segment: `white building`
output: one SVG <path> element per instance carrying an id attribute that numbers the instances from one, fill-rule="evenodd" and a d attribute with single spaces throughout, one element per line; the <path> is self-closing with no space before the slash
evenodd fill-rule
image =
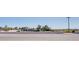
<path id="1" fill-rule="evenodd" d="M 7 32 L 17 32 L 19 30 L 10 30 Z"/>
<path id="2" fill-rule="evenodd" d="M 0 30 L 0 32 L 17 32 L 19 30 L 10 30 L 8 31 Z"/>

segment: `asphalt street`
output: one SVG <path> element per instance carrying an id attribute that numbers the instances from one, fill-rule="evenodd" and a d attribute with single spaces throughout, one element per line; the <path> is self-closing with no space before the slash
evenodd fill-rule
<path id="1" fill-rule="evenodd" d="M 27 34 L 29 33 L 0 33 L 0 41 L 79 41 L 79 34 L 65 33 L 55 34 L 57 33 L 52 34 L 54 33 L 47 33 L 49 34 L 43 33 L 39 34 L 41 33 L 34 33 L 36 34 L 32 33 Z"/>

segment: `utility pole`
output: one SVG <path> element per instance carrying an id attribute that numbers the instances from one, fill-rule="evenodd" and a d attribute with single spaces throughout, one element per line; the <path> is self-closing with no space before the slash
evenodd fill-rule
<path id="1" fill-rule="evenodd" d="M 68 25 L 68 32 L 70 32 L 70 17 L 67 17 Z"/>

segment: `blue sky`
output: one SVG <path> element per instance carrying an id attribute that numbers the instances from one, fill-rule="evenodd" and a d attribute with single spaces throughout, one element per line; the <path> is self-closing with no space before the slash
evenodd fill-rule
<path id="1" fill-rule="evenodd" d="M 66 29 L 67 27 L 67 18 L 65 17 L 0 17 L 0 26 L 5 27 L 3 26 L 8 25 L 10 27 L 14 27 L 19 26 L 17 27 L 25 26 L 32 27 L 36 27 L 38 24 L 44 26 L 42 25 L 47 25 L 52 28 L 55 29 Z M 70 24 L 72 25 L 71 28 L 79 29 L 79 17 L 71 17 L 70 20 Z"/>

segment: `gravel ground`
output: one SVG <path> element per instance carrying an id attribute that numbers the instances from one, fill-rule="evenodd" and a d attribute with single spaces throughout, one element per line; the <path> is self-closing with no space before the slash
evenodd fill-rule
<path id="1" fill-rule="evenodd" d="M 79 41 L 79 34 L 66 33 L 64 34 L 30 34 L 32 33 L 28 34 L 22 34 L 24 33 L 20 34 L 11 34 L 13 33 L 7 34 L 8 33 L 4 34 L 0 34 L 0 41 Z"/>

